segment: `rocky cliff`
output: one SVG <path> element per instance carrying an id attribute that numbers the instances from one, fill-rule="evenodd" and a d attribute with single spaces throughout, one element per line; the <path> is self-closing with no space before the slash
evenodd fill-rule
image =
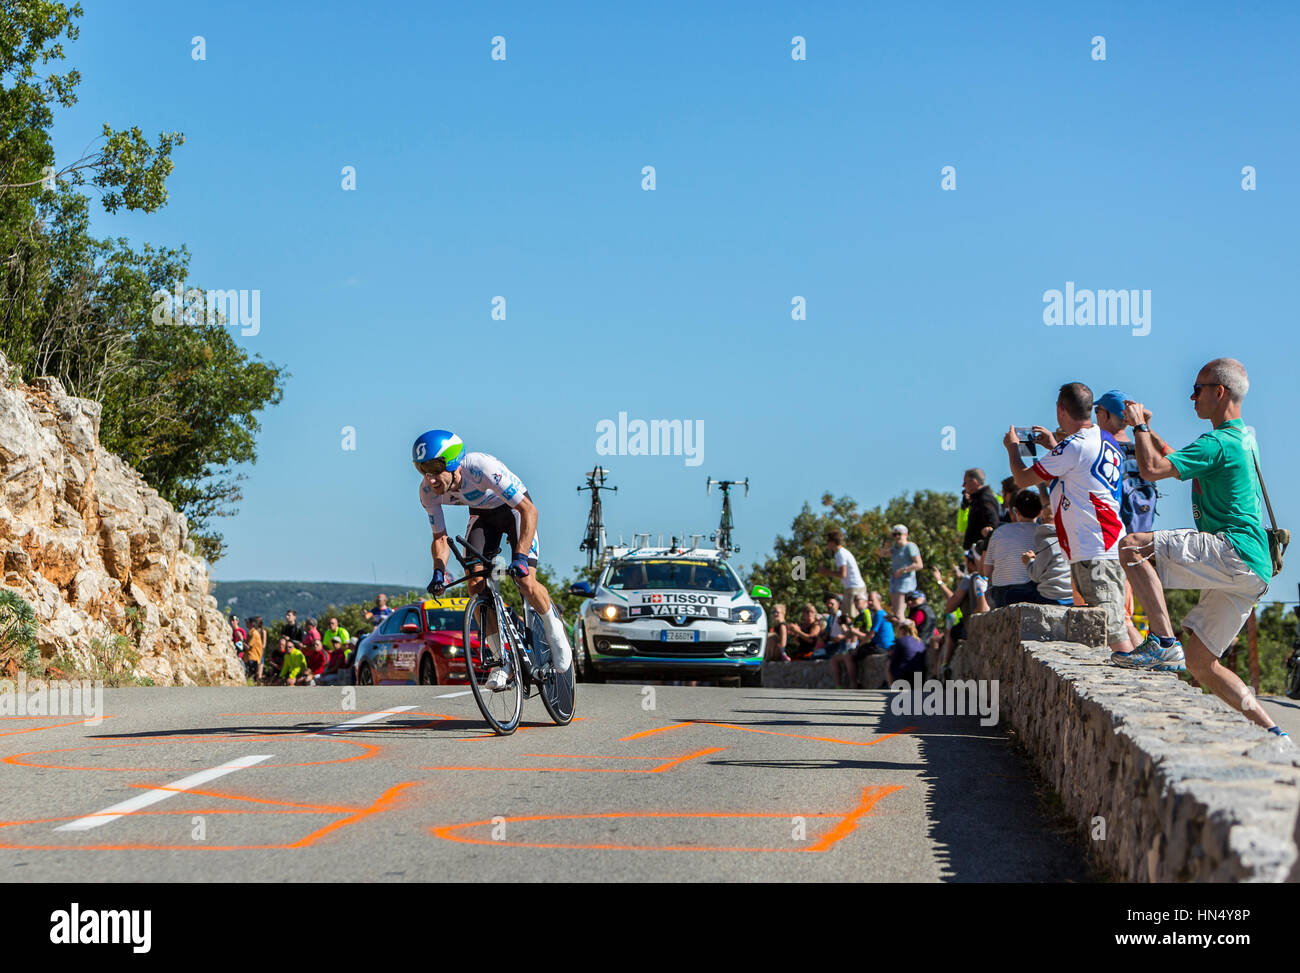
<path id="1" fill-rule="evenodd" d="M 135 676 L 160 684 L 242 684 L 241 668 L 230 647 L 229 628 L 211 595 L 206 563 L 187 552 L 187 523 L 136 471 L 98 445 L 100 405 L 68 395 L 55 379 L 37 379 L 30 387 L 13 383 L 7 361 L 0 355 L 0 554 L 4 586 L 19 593 L 35 610 L 39 626 L 36 642 L 47 665 L 60 655 L 88 674 L 96 669 L 95 657 L 119 635 L 129 639 Z"/>

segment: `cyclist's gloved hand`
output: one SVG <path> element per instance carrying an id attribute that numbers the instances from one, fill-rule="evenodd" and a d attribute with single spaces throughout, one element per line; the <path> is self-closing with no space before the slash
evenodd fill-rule
<path id="1" fill-rule="evenodd" d="M 527 576 L 529 572 L 528 559 L 525 554 L 516 554 L 512 560 L 507 572 L 512 576 L 518 578 Z"/>
<path id="2" fill-rule="evenodd" d="M 427 585 L 426 590 L 432 595 L 436 596 L 441 595 L 446 586 L 452 580 L 443 569 L 435 569 L 431 582 Z"/>

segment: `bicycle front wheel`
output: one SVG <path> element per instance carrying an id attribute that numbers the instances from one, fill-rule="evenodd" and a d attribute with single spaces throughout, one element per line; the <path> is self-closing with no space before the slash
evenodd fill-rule
<path id="1" fill-rule="evenodd" d="M 515 649 L 502 638 L 502 620 L 497 617 L 493 600 L 489 593 L 478 593 L 466 606 L 463 629 L 465 657 L 469 685 L 480 711 L 497 735 L 508 735 L 514 732 L 520 721 L 523 698 L 523 689 L 519 664 Z M 487 685 L 490 675 L 496 669 L 505 672 L 505 688 L 495 691 Z M 487 632 L 495 632 L 494 640 L 500 647 L 494 650 L 488 645 Z"/>

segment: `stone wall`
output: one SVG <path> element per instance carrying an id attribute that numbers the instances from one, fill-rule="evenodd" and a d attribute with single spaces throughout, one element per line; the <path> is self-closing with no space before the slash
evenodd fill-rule
<path id="1" fill-rule="evenodd" d="M 206 563 L 187 551 L 187 523 L 136 471 L 98 445 L 100 405 L 70 396 L 54 379 L 38 379 L 28 387 L 10 381 L 8 362 L 0 355 L 0 565 L 4 586 L 17 592 L 34 608 L 39 626 L 36 641 L 46 665 L 61 655 L 82 672 L 94 671 L 93 659 L 116 636 L 124 636 L 140 658 L 132 674 L 162 684 L 242 684 L 241 666 L 231 647 L 229 627 L 211 595 Z"/>
<path id="2" fill-rule="evenodd" d="M 1213 696 L 1183 682 L 1175 674 L 1126 670 L 1109 665 L 1101 610 L 1020 605 L 972 617 L 967 623 L 969 639 L 960 645 L 954 662 L 955 678 L 998 679 L 1001 721 L 1014 729 L 1041 773 L 1057 793 L 1102 867 L 1115 877 L 1126 881 L 1284 881 L 1297 863 L 1297 813 L 1300 808 L 1300 751 L 1260 729 Z"/>
<path id="3" fill-rule="evenodd" d="M 789 662 L 765 662 L 762 666 L 762 687 L 767 688 L 797 688 L 830 689 L 836 688 L 829 662 L 825 660 L 793 660 Z M 858 679 L 860 685 L 870 689 L 877 689 L 885 680 L 887 655 L 881 654 L 866 657 L 859 666 Z"/>

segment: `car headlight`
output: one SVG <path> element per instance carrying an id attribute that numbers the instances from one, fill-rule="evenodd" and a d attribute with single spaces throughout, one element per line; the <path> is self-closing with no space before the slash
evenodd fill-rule
<path id="1" fill-rule="evenodd" d="M 601 621 L 610 622 L 621 622 L 629 620 L 628 612 L 626 606 L 621 605 L 614 603 L 610 603 L 601 605 L 595 607 L 596 615 Z"/>
<path id="2" fill-rule="evenodd" d="M 762 617 L 762 609 L 757 606 L 744 606 L 732 610 L 731 621 L 734 623 L 744 624 L 756 622 Z"/>

